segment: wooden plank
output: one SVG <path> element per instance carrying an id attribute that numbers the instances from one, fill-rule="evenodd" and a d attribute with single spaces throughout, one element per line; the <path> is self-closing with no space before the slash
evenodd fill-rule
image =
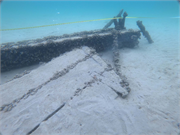
<path id="1" fill-rule="evenodd" d="M 112 47 L 110 46 L 113 42 L 113 29 L 108 29 L 104 30 L 95 30 L 93 31 L 76 33 L 68 35 L 58 36 L 52 36 L 41 39 L 25 41 L 14 43 L 10 43 L 2 44 L 1 47 L 1 70 L 2 72 L 17 68 L 28 66 L 39 63 L 40 62 L 47 62 L 51 60 L 53 58 L 59 56 L 59 55 L 71 50 L 74 48 L 77 48 L 85 45 L 93 48 L 98 52 L 103 51 L 107 48 Z M 137 40 L 132 38 L 133 35 L 138 37 L 137 38 L 141 37 L 140 36 L 140 31 L 138 30 L 123 30 L 118 32 L 118 38 L 122 45 L 124 45 L 120 47 L 134 47 Z"/>
<path id="2" fill-rule="evenodd" d="M 35 132 L 41 124 L 41 123 L 49 120 L 58 112 L 72 100 L 83 92 L 88 92 L 93 85 L 100 85 L 95 90 L 101 89 L 102 92 L 107 87 L 117 98 L 119 94 L 123 97 L 127 97 L 128 93 L 125 89 L 121 87 L 120 82 L 122 81 L 112 68 L 105 63 L 93 50 L 86 47 L 81 47 L 83 48 L 74 50 L 54 59 L 48 63 L 34 70 L 28 74 L 2 85 L 1 86 L 0 94 L 1 96 L 0 126 L 0 130 L 1 134 L 21 134 L 21 135 Z M 13 106 L 11 109 L 7 108 L 11 106 L 7 106 L 1 107 L 5 104 L 9 104 Z M 14 99 L 20 99 L 19 103 L 18 101 Z M 32 89 L 37 91 L 29 91 Z"/>

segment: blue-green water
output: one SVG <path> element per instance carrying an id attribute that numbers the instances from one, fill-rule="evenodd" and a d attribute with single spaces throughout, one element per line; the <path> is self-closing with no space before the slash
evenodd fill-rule
<path id="1" fill-rule="evenodd" d="M 170 18 L 173 17 L 179 17 L 179 5 L 177 1 L 3 1 L 1 4 L 1 29 L 9 29 L 30 27 L 62 23 L 90 20 L 100 19 L 107 18 L 111 18 L 117 15 L 122 8 L 128 13 L 128 17 L 155 17 L 153 18 L 126 18 L 126 26 L 129 30 L 129 28 L 137 28 L 136 23 L 137 20 L 141 20 L 145 23 L 144 25 L 150 30 L 155 29 L 163 24 L 171 25 L 172 29 L 178 29 L 179 23 L 179 18 Z M 37 28 L 33 29 L 14 30 L 6 31 L 1 31 L 2 40 L 1 42 L 15 41 L 18 40 L 30 39 L 41 38 L 45 36 L 52 35 L 58 35 L 67 34 L 80 31 L 86 30 L 101 29 L 110 20 L 105 20 L 101 21 L 89 22 L 82 23 L 78 23 L 62 25 L 58 25 L 50 27 Z M 114 27 L 113 25 L 110 27 Z"/>
<path id="2" fill-rule="evenodd" d="M 44 25 L 56 23 L 86 20 L 106 18 L 110 18 L 114 16 L 122 9 L 128 12 L 129 16 L 134 17 L 167 17 L 169 20 L 169 17 L 175 17 L 179 16 L 179 7 L 177 1 L 143 1 L 105 1 L 13 1 L 4 1 L 1 5 L 1 28 L 4 29 L 22 27 L 27 27 L 40 25 Z"/>

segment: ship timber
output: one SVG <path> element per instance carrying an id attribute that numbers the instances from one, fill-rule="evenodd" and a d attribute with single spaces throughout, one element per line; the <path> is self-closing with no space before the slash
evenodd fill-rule
<path id="1" fill-rule="evenodd" d="M 138 38 L 140 38 L 140 30 L 135 30 L 131 29 L 127 30 L 126 29 L 122 30 L 116 30 L 112 28 L 107 29 L 87 31 L 86 31 L 70 34 L 65 34 L 61 36 L 51 36 L 40 39 L 22 41 L 18 42 L 14 42 L 4 43 L 1 46 L 1 72 L 8 71 L 14 69 L 28 66 L 32 65 L 37 64 L 40 62 L 47 62 L 63 53 L 70 51 L 75 48 L 78 48 L 82 46 L 86 46 L 94 48 L 97 52 L 101 52 L 105 50 L 106 48 L 110 48 L 113 43 L 113 37 L 114 33 L 116 33 L 118 37 L 118 42 L 120 43 L 119 48 L 127 47 L 131 48 L 135 47 L 138 43 Z"/>

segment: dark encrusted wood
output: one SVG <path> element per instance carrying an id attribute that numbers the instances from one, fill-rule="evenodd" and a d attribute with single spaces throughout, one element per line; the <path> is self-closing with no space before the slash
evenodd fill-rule
<path id="1" fill-rule="evenodd" d="M 147 32 L 145 28 L 145 27 L 142 23 L 142 21 L 138 20 L 137 23 L 138 26 L 145 37 L 148 41 L 149 43 L 153 43 L 154 42 L 149 34 L 148 30 Z"/>
<path id="2" fill-rule="evenodd" d="M 113 40 L 113 29 L 107 29 L 105 30 L 101 30 L 87 31 L 66 35 L 68 34 L 61 36 L 52 36 L 46 37 L 42 39 L 31 40 L 23 41 L 15 43 L 6 43 L 1 45 L 1 70 L 2 72 L 17 68 L 23 67 L 39 63 L 40 62 L 47 62 L 51 60 L 53 58 L 59 56 L 59 55 L 78 47 L 83 46 L 87 46 L 92 47 L 98 52 L 100 52 L 112 46 Z M 139 30 L 133 31 L 135 30 L 124 30 L 118 32 L 118 42 L 122 44 L 118 47 L 120 48 L 125 47 L 133 47 L 138 44 L 138 39 L 140 36 L 140 32 Z"/>
<path id="3" fill-rule="evenodd" d="M 106 29 L 111 26 L 111 25 L 114 21 L 114 19 L 111 20 L 105 25 L 103 29 Z M 122 9 L 116 17 L 121 17 L 122 12 L 123 14 L 123 9 Z"/>

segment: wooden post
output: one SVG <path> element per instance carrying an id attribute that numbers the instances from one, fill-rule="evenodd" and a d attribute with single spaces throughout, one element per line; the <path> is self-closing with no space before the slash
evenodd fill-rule
<path id="1" fill-rule="evenodd" d="M 114 21 L 114 20 L 113 18 L 110 22 L 105 25 L 103 29 L 107 29 Z M 121 17 L 122 12 L 123 14 L 123 9 L 122 9 L 116 17 Z"/>
<path id="2" fill-rule="evenodd" d="M 148 31 L 145 30 L 145 26 L 141 23 L 143 22 L 138 20 L 137 23 L 138 26 L 143 34 L 147 39 L 149 43 L 153 43 L 153 40 L 152 40 L 150 35 L 149 35 Z"/>

